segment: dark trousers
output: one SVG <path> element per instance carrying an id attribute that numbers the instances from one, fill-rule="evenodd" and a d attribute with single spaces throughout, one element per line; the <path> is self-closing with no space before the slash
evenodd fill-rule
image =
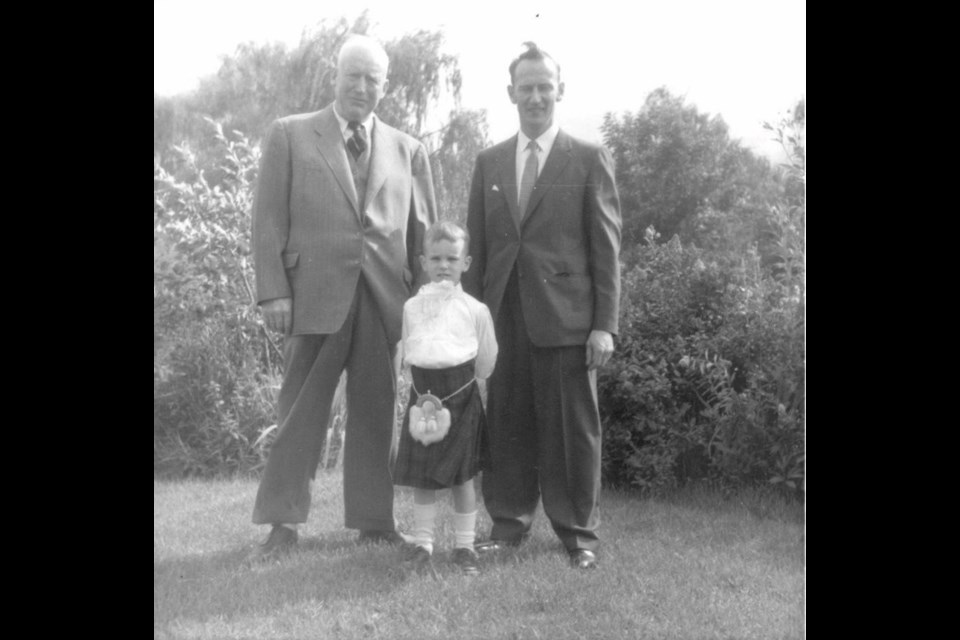
<path id="1" fill-rule="evenodd" d="M 585 363 L 585 346 L 539 348 L 530 343 L 520 304 L 515 271 L 508 285 L 495 323 L 500 355 L 488 387 L 488 433 L 490 449 L 489 469 L 483 472 L 482 487 L 485 506 L 493 521 L 491 537 L 498 539 L 516 539 L 528 533 L 540 498 L 554 530 L 566 548 L 595 550 L 599 545 L 596 529 L 599 524 L 597 505 L 600 491 L 601 435 L 596 388 L 596 372 L 588 372 Z"/>
<path id="2" fill-rule="evenodd" d="M 396 454 L 393 433 L 395 383 L 392 362 L 395 346 L 389 344 L 377 306 L 361 276 L 349 314 L 340 330 L 335 334 L 287 336 L 284 346 L 285 372 L 279 398 L 279 432 L 271 448 L 265 471 L 260 483 L 253 514 L 255 524 L 301 523 L 307 521 L 310 505 L 309 482 L 313 479 L 326 436 L 331 405 L 341 372 L 346 368 L 348 416 L 344 434 L 344 485 L 345 527 L 357 529 L 395 530 L 393 503 L 394 491 L 389 469 Z"/>

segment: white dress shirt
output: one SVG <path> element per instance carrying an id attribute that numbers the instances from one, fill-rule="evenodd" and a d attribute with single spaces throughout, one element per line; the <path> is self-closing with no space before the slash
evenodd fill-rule
<path id="1" fill-rule="evenodd" d="M 349 127 L 349 122 L 338 113 L 335 102 L 333 111 L 340 125 L 341 132 L 345 143 L 353 136 L 354 132 Z M 363 126 L 367 135 L 368 141 L 371 137 L 372 129 L 374 125 L 374 114 L 372 113 L 361 123 Z"/>
<path id="2" fill-rule="evenodd" d="M 399 347 L 404 367 L 411 365 L 427 369 L 439 369 L 453 367 L 475 358 L 475 376 L 479 379 L 487 379 L 493 371 L 498 351 L 491 314 L 485 305 L 463 291 L 459 283 L 455 285 L 449 281 L 424 284 L 417 294 L 405 303 L 403 311 L 402 337 Z"/>
<path id="3" fill-rule="evenodd" d="M 548 157 L 559 131 L 559 124 L 554 123 L 550 128 L 535 139 L 539 147 L 538 156 L 538 177 L 542 172 L 546 158 Z M 531 152 L 527 147 L 530 140 L 521 130 L 518 135 L 518 141 L 516 153 L 516 177 L 519 193 L 519 186 L 522 182 L 522 174 L 528 157 Z"/>
<path id="4" fill-rule="evenodd" d="M 365 159 L 367 164 L 369 164 L 370 152 L 370 148 L 372 144 L 372 132 L 374 124 L 374 116 L 372 112 L 362 123 L 365 130 L 368 148 L 366 153 L 361 157 L 361 161 Z M 337 111 L 335 102 L 333 110 L 339 124 L 345 145 L 354 134 L 353 130 L 349 128 L 349 121 L 345 120 Z"/>

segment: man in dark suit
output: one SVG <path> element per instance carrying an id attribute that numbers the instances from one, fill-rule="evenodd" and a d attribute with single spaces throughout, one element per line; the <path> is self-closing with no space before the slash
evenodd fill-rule
<path id="1" fill-rule="evenodd" d="M 427 152 L 420 142 L 380 121 L 372 113 L 386 90 L 388 58 L 381 45 L 364 36 L 353 36 L 343 45 L 338 58 L 334 103 L 318 112 L 284 117 L 273 123 L 265 139 L 253 215 L 253 240 L 258 301 L 267 328 L 284 334 L 284 377 L 279 397 L 279 428 L 258 490 L 252 522 L 273 525 L 269 537 L 253 554 L 254 559 L 272 558 L 295 547 L 298 524 L 307 520 L 310 504 L 309 484 L 314 475 L 326 434 L 328 416 L 341 372 L 347 370 L 348 421 L 345 429 L 344 470 L 345 527 L 360 530 L 360 541 L 401 542 L 393 513 L 394 490 L 388 467 L 393 456 L 393 408 L 395 384 L 391 366 L 401 329 L 402 306 L 417 285 L 421 269 L 417 259 L 425 229 L 438 219 Z"/>
<path id="2" fill-rule="evenodd" d="M 540 498 L 553 528 L 566 548 L 573 566 L 584 569 L 597 567 L 601 448 L 601 435 L 596 386 L 596 370 L 610 359 L 618 326 L 620 283 L 618 258 L 621 222 L 612 155 L 605 148 L 569 137 L 554 121 L 554 109 L 565 93 L 558 63 L 532 43 L 510 66 L 509 98 L 518 107 L 520 134 L 479 153 L 474 170 L 467 223 L 471 237 L 472 269 L 464 275 L 465 288 L 488 305 L 492 314 L 501 355 L 489 383 L 488 426 L 490 461 L 482 476 L 483 502 L 493 521 L 490 539 L 478 544 L 478 551 L 494 550 L 506 545 L 518 545 L 528 534 Z"/>

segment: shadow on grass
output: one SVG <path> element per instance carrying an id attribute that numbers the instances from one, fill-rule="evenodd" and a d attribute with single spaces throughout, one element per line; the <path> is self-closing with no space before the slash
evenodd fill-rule
<path id="1" fill-rule="evenodd" d="M 415 575 L 401 569 L 403 551 L 400 546 L 357 544 L 354 535 L 342 533 L 302 538 L 297 549 L 282 559 L 253 565 L 247 560 L 255 545 L 217 552 L 166 559 L 155 563 L 155 624 L 163 625 L 175 619 L 201 621 L 273 614 L 288 608 L 316 603 L 317 608 L 373 606 L 411 581 L 432 579 L 430 575 Z M 562 549 L 546 541 L 531 541 L 516 549 L 508 549 L 480 559 L 481 571 L 490 571 L 499 566 L 512 566 L 532 561 L 541 556 L 559 554 Z M 441 581 L 461 579 L 459 568 L 448 562 L 449 549 L 439 547 L 434 554 L 435 578 Z"/>

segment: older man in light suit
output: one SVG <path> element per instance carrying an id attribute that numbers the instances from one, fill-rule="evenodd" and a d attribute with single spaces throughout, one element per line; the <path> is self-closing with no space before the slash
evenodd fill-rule
<path id="1" fill-rule="evenodd" d="M 601 435 L 596 386 L 596 369 L 607 362 L 614 350 L 613 335 L 617 333 L 620 289 L 619 261 L 621 222 L 612 156 L 605 148 L 569 137 L 554 121 L 554 108 L 565 92 L 558 63 L 532 43 L 509 67 L 511 80 L 507 93 L 519 112 L 520 134 L 482 152 L 477 158 L 468 209 L 473 267 L 464 275 L 465 289 L 485 302 L 492 312 L 501 355 L 489 383 L 488 430 L 490 461 L 482 476 L 483 502 L 493 521 L 490 539 L 477 544 L 478 552 L 519 544 L 528 534 L 540 498 L 553 528 L 567 550 L 572 566 L 584 569 L 597 567 L 601 449 Z"/>
<path id="2" fill-rule="evenodd" d="M 284 117 L 273 123 L 265 139 L 253 215 L 253 239 L 258 302 L 267 328 L 284 334 L 284 377 L 279 398 L 279 428 L 254 503 L 253 523 L 273 525 L 269 536 L 253 554 L 253 560 L 272 558 L 293 548 L 298 541 L 297 524 L 307 520 L 310 504 L 310 487 L 324 442 L 333 395 L 342 371 L 347 370 L 348 420 L 345 431 L 344 470 L 345 527 L 359 529 L 361 542 L 400 542 L 393 513 L 394 490 L 388 468 L 394 451 L 393 433 L 394 380 L 392 362 L 401 329 L 402 306 L 420 280 L 418 257 L 425 229 L 437 219 L 432 180 L 426 149 L 420 142 L 380 121 L 372 113 L 386 90 L 388 58 L 381 45 L 364 36 L 352 36 L 343 46 L 338 56 L 334 103 L 319 112 Z"/>

